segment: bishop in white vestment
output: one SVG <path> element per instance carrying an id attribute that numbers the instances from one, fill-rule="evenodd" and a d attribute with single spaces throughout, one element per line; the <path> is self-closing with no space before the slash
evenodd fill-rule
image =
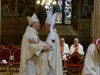
<path id="1" fill-rule="evenodd" d="M 100 37 L 98 40 L 97 38 L 96 44 L 93 44 L 93 43 L 88 46 L 90 47 L 88 47 L 85 59 L 84 67 L 83 68 L 82 75 L 100 75 Z"/>
<path id="2" fill-rule="evenodd" d="M 48 49 L 49 49 L 48 45 L 40 40 L 38 36 L 38 31 L 37 33 L 38 29 L 39 31 L 40 25 L 39 21 L 35 14 L 31 17 L 27 17 L 29 24 L 29 25 L 26 30 L 26 31 L 23 36 L 21 48 L 21 55 L 20 66 L 20 70 L 19 75 L 47 75 L 49 70 L 48 65 L 47 57 L 47 53 L 46 51 L 45 53 L 41 51 L 46 47 Z M 30 44 L 29 42 L 29 39 L 34 39 L 34 40 L 38 42 L 34 44 Z"/>
<path id="3" fill-rule="evenodd" d="M 53 14 L 49 12 L 47 15 L 47 17 L 45 23 L 46 30 L 49 32 L 48 35 L 46 42 L 52 46 L 52 49 L 53 50 L 49 51 L 48 55 L 49 65 L 49 71 L 48 75 L 63 75 L 62 64 L 62 58 L 60 48 L 60 40 L 58 35 L 56 31 L 55 29 L 54 31 L 55 19 L 56 15 L 55 14 L 51 15 Z"/>

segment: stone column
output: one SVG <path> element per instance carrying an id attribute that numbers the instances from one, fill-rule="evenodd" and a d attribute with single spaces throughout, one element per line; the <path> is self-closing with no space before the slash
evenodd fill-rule
<path id="1" fill-rule="evenodd" d="M 93 15 L 92 20 L 92 32 L 93 36 L 92 34 L 93 40 L 93 41 L 97 39 L 98 38 L 100 38 L 100 0 L 94 0 L 94 8 L 93 13 L 92 17 Z"/>

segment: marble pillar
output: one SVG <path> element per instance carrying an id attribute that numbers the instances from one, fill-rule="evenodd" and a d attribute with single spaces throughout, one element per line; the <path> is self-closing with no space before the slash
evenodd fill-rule
<path id="1" fill-rule="evenodd" d="M 92 33 L 93 41 L 97 39 L 98 38 L 100 38 L 100 0 L 94 0 L 94 8 L 92 18 L 92 22 L 91 20 L 92 24 Z"/>

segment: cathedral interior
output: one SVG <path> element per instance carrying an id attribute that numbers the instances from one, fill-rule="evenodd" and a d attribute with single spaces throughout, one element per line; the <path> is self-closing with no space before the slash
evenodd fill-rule
<path id="1" fill-rule="evenodd" d="M 21 46 L 22 38 L 27 26 L 28 26 L 27 16 L 32 16 L 34 12 L 35 13 L 39 19 L 41 24 L 41 28 L 39 31 L 39 36 L 41 40 L 45 41 L 48 33 L 45 31 L 45 27 L 44 27 L 46 16 L 46 12 L 52 11 L 52 12 L 57 14 L 57 16 L 55 26 L 59 35 L 60 38 L 65 38 L 65 42 L 69 45 L 70 48 L 71 44 L 73 44 L 74 38 L 78 38 L 80 43 L 82 44 L 84 49 L 84 52 L 86 55 L 87 47 L 98 38 L 100 38 L 100 2 L 99 0 L 61 0 L 56 0 L 57 4 L 56 5 L 52 5 L 47 9 L 43 6 L 36 3 L 38 0 L 0 0 L 0 10 L 1 8 L 0 17 L 0 44 L 4 45 L 6 48 L 8 45 Z M 5 69 L 0 65 L 0 75 L 18 75 L 18 71 L 12 73 L 12 70 L 8 71 L 6 71 L 2 72 L 1 69 Z M 74 75 L 81 75 L 81 73 L 80 74 L 76 73 L 71 74 Z M 66 73 L 63 75 L 71 75 Z M 68 5 L 67 6 L 67 2 L 69 1 Z M 78 72 L 82 72 L 79 70 L 78 70 Z M 10 68 L 12 69 L 11 65 Z M 13 69 L 16 70 L 16 69 L 17 68 Z M 43 0 L 40 0 L 41 1 Z"/>

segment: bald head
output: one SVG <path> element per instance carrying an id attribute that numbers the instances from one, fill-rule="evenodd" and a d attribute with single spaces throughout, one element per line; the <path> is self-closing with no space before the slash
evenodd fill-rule
<path id="1" fill-rule="evenodd" d="M 61 44 L 62 46 L 65 42 L 65 39 L 63 38 L 61 38 Z"/>
<path id="2" fill-rule="evenodd" d="M 78 45 L 77 44 L 79 43 L 79 39 L 77 38 L 74 39 L 74 44 Z"/>
<path id="3" fill-rule="evenodd" d="M 63 38 L 60 39 L 63 41 L 65 41 L 65 39 Z"/>

